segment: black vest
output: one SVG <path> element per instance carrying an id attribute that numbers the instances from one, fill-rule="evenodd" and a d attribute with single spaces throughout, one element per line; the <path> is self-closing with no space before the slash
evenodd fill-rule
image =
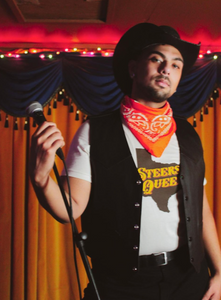
<path id="1" fill-rule="evenodd" d="M 92 170 L 92 188 L 89 203 L 82 217 L 82 226 L 84 231 L 88 233 L 88 239 L 86 242 L 86 252 L 92 259 L 93 266 L 98 266 L 104 270 L 116 275 L 129 275 L 140 269 L 138 256 L 139 250 L 140 224 L 142 197 L 142 182 L 130 152 L 123 129 L 119 110 L 108 114 L 90 118 L 90 145 L 91 143 L 90 155 Z M 176 132 L 180 149 L 180 180 L 183 191 L 183 201 L 186 221 L 187 237 L 189 249 L 190 261 L 198 272 L 204 255 L 204 251 L 202 237 L 202 209 L 204 169 L 203 151 L 199 137 L 193 128 L 186 120 L 179 118 L 175 118 L 177 126 Z"/>

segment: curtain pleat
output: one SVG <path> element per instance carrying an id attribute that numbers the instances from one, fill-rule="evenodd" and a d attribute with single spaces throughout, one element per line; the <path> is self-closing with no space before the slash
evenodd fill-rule
<path id="1" fill-rule="evenodd" d="M 25 199 L 26 187 L 25 189 L 26 181 L 26 148 L 27 132 L 23 130 L 14 130 L 13 133 L 12 165 L 11 172 L 12 170 L 12 183 L 11 187 L 12 193 L 11 201 L 12 205 L 11 218 L 11 263 L 13 271 L 11 275 L 11 286 L 13 286 L 13 289 L 11 289 L 11 297 L 13 300 L 17 299 L 17 295 L 24 297 L 24 277 L 25 255 L 24 246 L 25 248 Z M 18 200 L 18 194 L 20 199 Z"/>
<path id="2" fill-rule="evenodd" d="M 31 136 L 37 128 L 32 128 L 32 119 L 28 125 L 28 130 L 24 130 L 25 118 L 18 118 L 18 130 L 14 130 L 14 118 L 9 115 L 9 128 L 4 128 L 6 115 L 1 111 L 0 132 L 1 141 L 0 148 L 0 224 L 1 228 L 0 241 L 0 291 L 1 299 L 8 300 L 61 300 L 66 299 L 79 300 L 77 280 L 73 256 L 73 245 L 71 229 L 69 224 L 60 224 L 55 220 L 39 205 L 28 176 L 28 160 Z M 210 205 L 216 221 L 220 240 L 221 240 L 221 187 L 220 183 L 221 169 L 221 112 L 220 97 L 214 101 L 214 107 L 209 107 L 209 114 L 204 114 L 202 123 L 200 119 L 200 111 L 196 115 L 196 130 L 199 134 L 203 145 L 206 164 L 206 177 L 207 181 L 206 188 Z M 48 120 L 55 122 L 63 134 L 66 144 L 62 150 L 66 157 L 72 138 L 83 121 L 83 112 L 79 114 L 80 120 L 76 122 L 75 117 L 77 108 L 74 104 L 74 112 L 70 113 L 70 107 L 58 101 L 56 110 L 52 108 L 52 114 L 47 117 L 48 107 L 44 107 L 44 113 Z M 86 286 L 88 282 L 80 256 L 77 249 L 77 258 L 82 291 Z M 56 162 L 59 172 L 63 169 L 62 162 L 56 157 Z M 76 220 L 77 225 L 80 232 L 80 220 Z M 188 121 L 193 124 L 193 116 Z"/>
<path id="3" fill-rule="evenodd" d="M 12 178 L 13 156 L 13 132 L 12 128 L 4 128 L 4 124 L 5 114 L 1 114 L 3 119 L 0 123 L 1 138 L 0 155 L 0 166 L 1 170 L 0 175 L 0 224 L 1 228 L 0 241 L 1 253 L 0 257 L 1 263 L 0 274 L 0 283 L 1 289 L 0 293 L 3 299 L 11 299 L 11 275 L 13 267 L 12 264 L 12 206 Z M 10 119 L 14 119 L 11 116 Z"/>

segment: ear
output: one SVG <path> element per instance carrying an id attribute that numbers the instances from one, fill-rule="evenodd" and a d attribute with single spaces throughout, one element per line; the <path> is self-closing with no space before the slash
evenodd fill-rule
<path id="1" fill-rule="evenodd" d="M 131 78 L 133 79 L 136 75 L 136 62 L 135 60 L 131 60 L 130 62 L 129 60 L 128 66 L 128 70 L 130 78 Z"/>

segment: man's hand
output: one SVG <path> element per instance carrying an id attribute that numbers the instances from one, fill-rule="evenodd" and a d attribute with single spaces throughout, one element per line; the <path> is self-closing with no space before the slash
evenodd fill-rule
<path id="1" fill-rule="evenodd" d="M 218 274 L 216 274 L 210 279 L 209 288 L 208 290 L 202 299 L 203 300 L 220 300 L 221 296 L 221 276 Z"/>
<path id="2" fill-rule="evenodd" d="M 30 156 L 30 175 L 33 183 L 37 186 L 43 188 L 47 183 L 51 169 L 53 168 L 56 150 L 60 147 L 63 147 L 65 143 L 60 131 L 58 129 L 54 123 L 48 122 L 44 122 L 36 131 L 32 137 L 31 151 Z"/>

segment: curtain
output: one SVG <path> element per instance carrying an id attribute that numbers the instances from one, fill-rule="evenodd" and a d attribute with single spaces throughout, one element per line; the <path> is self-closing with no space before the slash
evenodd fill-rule
<path id="1" fill-rule="evenodd" d="M 5 128 L 6 113 L 1 112 L 0 131 L 1 140 L 0 153 L 0 164 L 1 168 L 0 177 L 0 212 L 1 232 L 0 245 L 1 249 L 0 254 L 0 291 L 1 299 L 8 300 L 38 300 L 51 299 L 55 300 L 66 299 L 79 299 L 75 268 L 73 256 L 72 235 L 70 224 L 61 224 L 56 221 L 39 205 L 28 177 L 28 162 L 30 142 L 30 137 L 35 130 L 30 121 L 29 128 L 24 130 L 26 120 L 23 118 L 18 119 L 18 130 L 14 130 L 14 119 L 10 115 L 8 118 L 9 127 Z M 60 101 L 57 108 L 52 110 L 52 115 L 47 117 L 47 119 L 57 123 L 65 138 L 66 144 L 63 150 L 66 155 L 72 138 L 83 120 L 83 114 L 79 112 L 79 121 L 75 121 L 75 113 L 69 113 L 69 107 L 63 105 Z M 82 288 L 86 285 L 87 281 L 81 259 L 77 250 L 77 258 Z M 60 173 L 63 167 L 60 160 L 56 159 L 57 167 Z M 77 224 L 80 232 L 80 223 L 78 219 Z M 45 115 L 48 113 L 45 107 Z"/>
<path id="2" fill-rule="evenodd" d="M 0 131 L 1 142 L 0 147 L 0 220 L 1 224 L 0 249 L 0 291 L 1 299 L 8 300 L 61 300 L 66 299 L 79 300 L 78 289 L 73 254 L 71 229 L 69 224 L 63 225 L 54 220 L 38 203 L 28 176 L 28 161 L 31 136 L 35 130 L 32 124 L 32 120 L 26 124 L 28 120 L 24 118 L 17 118 L 18 129 L 15 130 L 16 119 L 11 116 L 7 116 L 5 112 L 1 112 Z M 191 124 L 196 123 L 196 130 L 200 136 L 203 145 L 206 164 L 206 177 L 207 181 L 206 188 L 210 205 L 216 221 L 220 240 L 221 240 L 221 186 L 219 182 L 221 174 L 221 104 L 221 96 L 214 100 L 214 107 L 209 107 L 208 114 L 203 114 L 203 121 L 200 121 L 202 115 L 199 111 L 195 116 L 188 119 Z M 70 113 L 70 106 L 65 105 L 61 102 L 57 102 L 57 109 L 52 108 L 51 115 L 46 116 L 48 120 L 56 122 L 64 137 L 66 144 L 63 149 L 66 156 L 72 138 L 84 119 L 84 114 L 80 111 L 78 120 L 76 120 L 76 112 L 77 108 L 74 104 L 74 113 Z M 82 290 L 87 284 L 87 277 L 77 250 L 77 258 Z M 60 160 L 56 158 L 56 163 L 60 173 L 62 169 L 62 165 Z M 49 106 L 45 106 L 43 114 L 47 115 Z M 80 232 L 80 220 L 76 221 Z"/>
<path id="3" fill-rule="evenodd" d="M 58 90 L 64 88 L 80 110 L 89 115 L 96 115 L 105 112 L 114 110 L 119 107 L 123 95 L 114 78 L 112 67 L 113 57 L 104 57 L 100 56 L 89 57 L 81 56 L 77 53 L 61 53 L 57 54 L 53 53 L 53 58 L 49 59 L 48 53 L 44 53 L 44 59 L 40 58 L 40 54 L 24 54 L 17 58 L 13 56 L 0 59 L 0 89 L 1 93 L 0 102 L 0 106 L 4 111 L 13 116 L 22 117 L 26 116 L 26 108 L 32 101 L 37 101 L 44 106 L 47 104 Z M 169 100 L 175 114 L 180 116 L 189 117 L 196 113 L 204 104 L 215 86 L 221 84 L 221 75 L 220 58 L 214 59 L 214 54 L 211 54 L 197 60 L 194 66 L 186 76 L 181 80 L 176 93 Z"/>

